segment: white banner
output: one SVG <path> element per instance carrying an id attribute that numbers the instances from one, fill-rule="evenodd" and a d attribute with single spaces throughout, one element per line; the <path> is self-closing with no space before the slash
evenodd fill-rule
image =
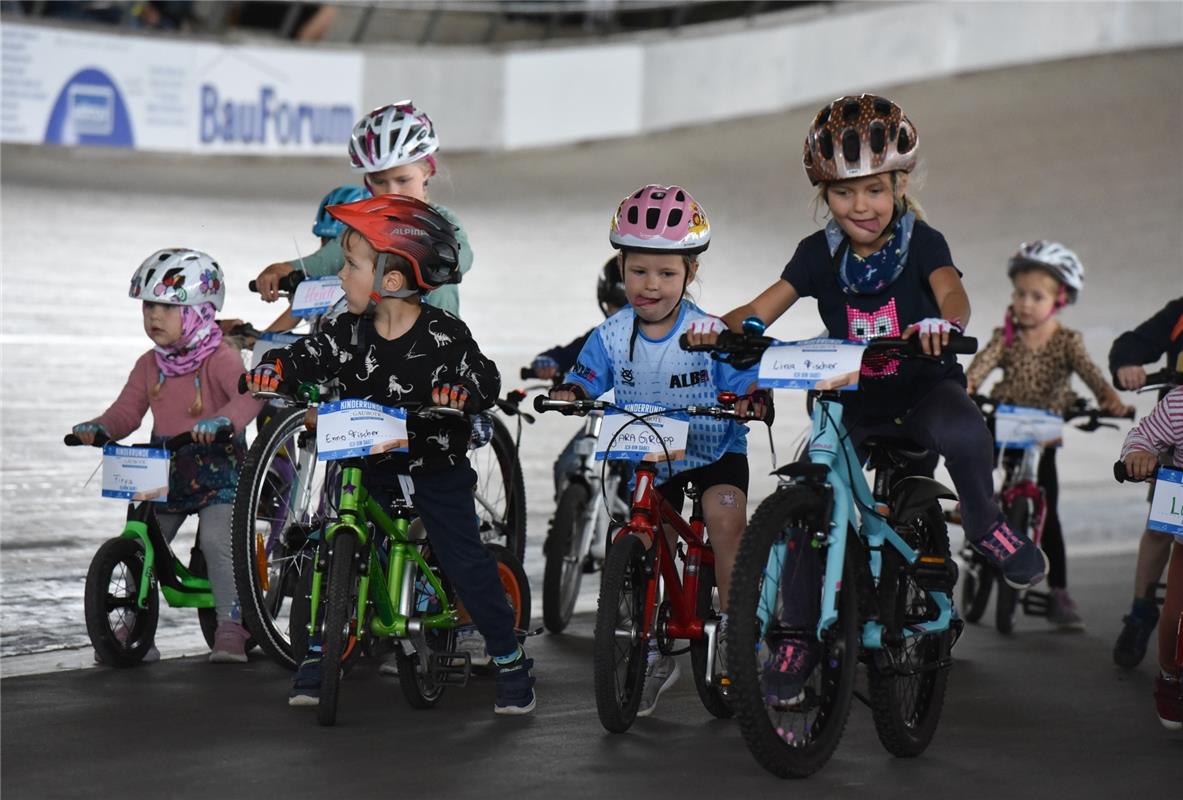
<path id="1" fill-rule="evenodd" d="M 362 57 L 357 53 L 311 51 L 304 49 L 245 47 L 177 39 L 107 34 L 5 22 L 0 31 L 2 58 L 0 141 L 114 147 L 179 152 L 327 155 L 343 158 L 352 124 L 361 113 Z"/>

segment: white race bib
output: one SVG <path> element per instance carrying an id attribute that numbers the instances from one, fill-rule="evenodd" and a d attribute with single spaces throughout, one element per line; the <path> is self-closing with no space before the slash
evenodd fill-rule
<path id="1" fill-rule="evenodd" d="M 1178 538 L 1183 537 L 1183 471 L 1160 466 L 1157 475 L 1147 527 L 1154 530 L 1175 535 Z"/>
<path id="2" fill-rule="evenodd" d="M 1023 448 L 1035 445 L 1052 444 L 1058 445 L 1061 440 L 1064 422 L 1062 416 L 1048 410 L 1008 405 L 999 405 L 995 410 L 995 440 L 1000 447 Z"/>
<path id="3" fill-rule="evenodd" d="M 857 388 L 862 359 L 866 343 L 834 339 L 821 338 L 796 342 L 785 342 L 769 347 L 762 356 L 758 374 L 758 386 L 765 388 L 780 388 L 813 390 L 852 390 Z"/>
<path id="4" fill-rule="evenodd" d="M 307 279 L 298 284 L 292 302 L 291 312 L 294 316 L 303 317 L 325 314 L 344 294 L 339 278 L 332 276 L 312 279 Z"/>
<path id="5" fill-rule="evenodd" d="M 654 414 L 641 421 L 629 414 L 612 409 L 606 410 L 596 447 L 596 459 L 644 461 L 654 462 L 679 461 L 684 459 L 689 427 L 689 417 L 684 413 L 661 414 L 663 407 L 644 404 L 632 404 L 624 407 L 638 414 Z"/>
<path id="6" fill-rule="evenodd" d="M 167 498 L 170 456 L 168 450 L 125 447 L 109 444 L 103 447 L 102 486 L 102 496 L 133 501 L 165 502 Z"/>
<path id="7" fill-rule="evenodd" d="M 261 363 L 264 355 L 270 350 L 285 347 L 298 341 L 303 337 L 296 334 L 267 332 L 263 334 L 257 339 L 252 351 L 250 368 L 253 369 Z"/>
<path id="8" fill-rule="evenodd" d="M 365 400 L 343 400 L 320 405 L 317 410 L 317 459 L 323 461 L 378 454 L 385 452 L 407 452 L 408 446 L 405 409 L 387 407 Z"/>

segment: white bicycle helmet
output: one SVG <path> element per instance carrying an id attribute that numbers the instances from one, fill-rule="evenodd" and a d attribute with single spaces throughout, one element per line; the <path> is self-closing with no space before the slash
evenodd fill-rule
<path id="1" fill-rule="evenodd" d="M 428 157 L 439 148 L 439 142 L 429 116 L 415 108 L 409 99 L 373 110 L 360 119 L 353 128 L 349 145 L 349 153 L 353 170 L 362 173 L 372 173 L 412 163 Z"/>
<path id="2" fill-rule="evenodd" d="M 1042 269 L 1056 279 L 1065 287 L 1067 294 L 1066 303 L 1074 303 L 1083 288 L 1084 276 L 1083 266 L 1075 253 L 1060 243 L 1046 240 L 1037 240 L 1033 242 L 1021 244 L 1018 250 L 1009 260 L 1007 273 L 1009 278 L 1013 278 L 1016 273 L 1031 268 Z"/>
<path id="3" fill-rule="evenodd" d="M 129 292 L 129 298 L 164 304 L 196 306 L 208 302 L 214 304 L 216 310 L 221 310 L 225 294 L 224 276 L 218 264 L 206 253 L 185 248 L 167 248 L 156 252 L 143 262 L 132 276 Z"/>

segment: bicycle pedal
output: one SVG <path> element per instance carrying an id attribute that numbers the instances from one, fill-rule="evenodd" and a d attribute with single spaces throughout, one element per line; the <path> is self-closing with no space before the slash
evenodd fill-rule
<path id="1" fill-rule="evenodd" d="M 437 684 L 448 685 L 465 686 L 471 676 L 472 669 L 471 656 L 468 652 L 434 652 L 429 656 L 428 667 L 432 680 Z"/>
<path id="2" fill-rule="evenodd" d="M 1023 595 L 1021 601 L 1023 610 L 1026 615 L 1044 617 L 1048 616 L 1050 609 L 1050 593 L 1034 590 L 1027 590 Z"/>
<path id="3" fill-rule="evenodd" d="M 959 573 L 958 567 L 954 559 L 943 555 L 921 553 L 916 562 L 911 565 L 911 570 L 914 580 L 921 589 L 931 592 L 951 592 L 956 584 Z"/>

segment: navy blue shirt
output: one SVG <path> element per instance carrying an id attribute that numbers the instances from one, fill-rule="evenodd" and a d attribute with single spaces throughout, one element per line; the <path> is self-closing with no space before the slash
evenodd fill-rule
<path id="1" fill-rule="evenodd" d="M 952 256 L 943 235 L 918 219 L 913 229 L 906 265 L 896 281 L 879 293 L 868 295 L 849 295 L 842 290 L 824 232 L 820 230 L 802 240 L 781 276 L 800 296 L 817 298 L 819 312 L 830 337 L 857 340 L 899 336 L 908 326 L 926 318 L 942 316 L 929 281 L 932 271 L 953 265 Z M 858 391 L 842 397 L 849 415 L 878 419 L 889 419 L 901 416 L 941 380 L 951 378 L 965 384 L 964 374 L 954 355 L 946 354 L 937 361 L 922 359 L 901 360 L 886 354 L 874 354 L 863 362 Z"/>

